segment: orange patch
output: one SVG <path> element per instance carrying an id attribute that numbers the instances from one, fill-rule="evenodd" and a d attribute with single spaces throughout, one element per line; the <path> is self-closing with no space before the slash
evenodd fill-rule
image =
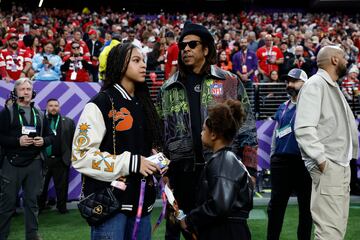
<path id="1" fill-rule="evenodd" d="M 115 128 L 117 132 L 118 131 L 125 131 L 131 129 L 133 124 L 133 117 L 131 116 L 131 112 L 126 108 L 121 108 L 120 111 L 115 111 L 114 110 L 115 114 L 114 120 L 118 122 Z M 113 117 L 113 112 L 111 109 L 108 114 L 108 117 L 111 118 Z"/>

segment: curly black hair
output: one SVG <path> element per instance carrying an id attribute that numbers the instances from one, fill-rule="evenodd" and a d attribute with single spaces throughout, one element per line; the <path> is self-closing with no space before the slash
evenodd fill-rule
<path id="1" fill-rule="evenodd" d="M 210 131 L 223 138 L 228 142 L 232 141 L 236 134 L 238 129 L 240 128 L 245 117 L 245 113 L 241 102 L 237 100 L 229 99 L 222 103 L 217 104 L 209 108 L 208 113 L 208 117 L 205 121 L 206 126 L 208 127 Z"/>
<path id="2" fill-rule="evenodd" d="M 152 141 L 152 147 L 162 151 L 162 138 L 163 126 L 161 121 L 158 115 L 154 105 L 151 99 L 148 87 L 146 83 L 147 82 L 141 83 L 136 82 L 135 85 L 135 95 L 139 100 L 143 108 L 146 119 L 145 120 L 146 125 L 145 130 L 146 130 L 145 135 L 146 133 L 145 139 Z M 127 70 L 130 60 L 133 49 L 138 48 L 130 43 L 123 43 L 125 44 L 120 44 L 111 49 L 108 56 L 107 61 L 106 67 L 105 78 L 104 83 L 102 87 L 102 91 L 110 88 L 116 84 L 120 84 Z"/>

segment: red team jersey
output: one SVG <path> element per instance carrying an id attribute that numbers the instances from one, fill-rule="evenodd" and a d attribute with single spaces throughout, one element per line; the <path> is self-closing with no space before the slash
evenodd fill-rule
<path id="1" fill-rule="evenodd" d="M 17 51 L 13 51 L 8 49 L 2 49 L 0 53 L 0 67 L 1 73 L 3 78 L 6 77 L 6 72 L 7 72 L 10 78 L 14 80 L 16 80 L 20 78 L 21 73 L 24 69 L 26 63 L 31 63 L 31 58 L 30 54 L 27 50 L 23 49 L 18 49 Z"/>
<path id="2" fill-rule="evenodd" d="M 91 64 L 90 57 L 88 56 L 81 56 L 82 60 L 80 61 L 71 61 L 70 58 L 72 56 L 65 56 L 63 60 L 65 64 L 65 62 L 70 61 L 69 64 L 69 68 L 66 72 L 65 81 L 82 82 L 88 82 L 90 81 L 90 77 L 88 72 L 84 65 L 85 64 L 84 61 L 88 63 L 86 64 Z"/>
<path id="3" fill-rule="evenodd" d="M 166 80 L 171 76 L 169 76 L 172 66 L 177 66 L 178 62 L 178 58 L 179 50 L 177 43 L 173 43 L 168 47 L 165 58 L 165 80 Z"/>
<path id="4" fill-rule="evenodd" d="M 273 64 L 267 63 L 267 59 L 273 59 L 277 60 L 283 58 L 283 54 L 280 49 L 276 46 L 274 46 L 271 48 L 267 48 L 264 46 L 257 50 L 256 54 L 259 61 L 259 68 L 265 72 L 265 75 L 269 76 L 271 71 L 279 71 L 279 67 L 277 64 Z"/>

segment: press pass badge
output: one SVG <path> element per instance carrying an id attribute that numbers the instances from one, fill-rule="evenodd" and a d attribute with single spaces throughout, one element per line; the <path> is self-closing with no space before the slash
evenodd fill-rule
<path id="1" fill-rule="evenodd" d="M 281 138 L 287 135 L 292 132 L 291 125 L 289 124 L 285 126 L 280 129 L 276 130 L 277 137 Z"/>
<path id="2" fill-rule="evenodd" d="M 246 65 L 242 65 L 242 73 L 245 74 L 247 73 L 247 66 Z"/>
<path id="3" fill-rule="evenodd" d="M 22 134 L 25 135 L 36 134 L 36 127 L 32 126 L 22 126 Z"/>
<path id="4" fill-rule="evenodd" d="M 162 169 L 168 166 L 170 161 L 165 157 L 163 153 L 158 153 L 156 154 L 146 158 L 148 160 L 156 164 L 161 168 L 159 169 Z"/>
<path id="5" fill-rule="evenodd" d="M 77 72 L 75 71 L 74 70 L 71 74 L 70 80 L 71 79 L 72 80 L 76 80 L 77 76 Z"/>

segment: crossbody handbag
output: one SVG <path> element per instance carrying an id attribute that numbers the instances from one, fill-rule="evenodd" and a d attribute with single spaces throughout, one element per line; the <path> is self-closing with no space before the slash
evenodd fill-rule
<path id="1" fill-rule="evenodd" d="M 87 221 L 90 226 L 96 226 L 101 224 L 113 216 L 119 211 L 120 205 L 113 193 L 113 187 L 107 187 L 99 191 L 95 192 L 91 194 L 84 198 L 84 185 L 85 179 L 83 176 L 82 186 L 82 190 L 79 203 L 78 204 L 78 208 L 82 217 Z M 113 144 L 114 158 L 116 155 L 116 151 L 115 120 L 115 113 L 114 102 L 111 96 L 108 95 L 110 99 L 112 105 L 112 109 L 113 115 L 112 114 L 113 128 Z"/>

